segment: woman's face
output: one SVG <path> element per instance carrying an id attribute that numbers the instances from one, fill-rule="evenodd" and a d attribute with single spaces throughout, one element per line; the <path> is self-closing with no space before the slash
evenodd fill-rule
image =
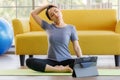
<path id="1" fill-rule="evenodd" d="M 62 18 L 62 14 L 60 10 L 58 8 L 54 7 L 53 7 L 48 10 L 48 14 L 51 20 L 53 21 L 57 21 L 61 19 Z"/>

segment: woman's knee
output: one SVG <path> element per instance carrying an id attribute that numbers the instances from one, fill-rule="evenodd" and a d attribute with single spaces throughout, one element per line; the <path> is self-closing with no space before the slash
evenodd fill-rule
<path id="1" fill-rule="evenodd" d="M 26 60 L 26 64 L 29 68 L 30 67 L 34 64 L 34 58 L 29 58 L 27 59 Z"/>
<path id="2" fill-rule="evenodd" d="M 40 59 L 30 58 L 29 57 L 26 61 L 26 66 L 31 69 L 38 71 L 40 71 L 44 72 L 45 68 L 46 65 L 44 61 Z"/>

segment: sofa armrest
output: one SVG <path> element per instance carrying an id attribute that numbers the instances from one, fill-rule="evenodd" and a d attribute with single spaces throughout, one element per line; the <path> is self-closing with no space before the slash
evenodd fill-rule
<path id="1" fill-rule="evenodd" d="M 120 33 L 120 20 L 119 20 L 116 25 L 115 30 L 116 33 Z"/>
<path id="2" fill-rule="evenodd" d="M 25 19 L 16 19 L 18 18 L 12 20 L 12 24 L 14 32 L 14 36 L 16 36 L 17 34 L 26 33 L 24 32 L 29 32 L 30 30 L 29 20 Z"/>

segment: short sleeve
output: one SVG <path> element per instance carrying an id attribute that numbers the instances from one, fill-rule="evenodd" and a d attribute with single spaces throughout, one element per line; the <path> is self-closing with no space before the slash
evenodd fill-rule
<path id="1" fill-rule="evenodd" d="M 78 37 L 75 27 L 72 27 L 71 34 L 71 38 L 70 36 L 71 40 L 72 41 L 78 40 Z"/>
<path id="2" fill-rule="evenodd" d="M 50 24 L 43 20 L 42 19 L 42 23 L 41 27 L 45 30 L 49 29 L 50 25 Z"/>

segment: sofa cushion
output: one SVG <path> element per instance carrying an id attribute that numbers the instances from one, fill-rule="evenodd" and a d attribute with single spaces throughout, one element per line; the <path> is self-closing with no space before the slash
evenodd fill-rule
<path id="1" fill-rule="evenodd" d="M 75 25 L 77 30 L 109 30 L 113 31 L 115 30 L 115 26 L 117 21 L 116 16 L 116 10 L 108 9 L 103 9 L 101 10 L 65 10 L 61 11 L 63 12 L 63 17 L 65 22 L 71 24 Z"/>
<path id="2" fill-rule="evenodd" d="M 105 54 L 109 54 L 109 55 L 114 53 L 115 54 L 119 54 L 120 50 L 119 45 L 120 47 L 119 43 L 120 45 L 120 35 L 115 33 L 114 31 L 78 31 L 79 41 L 80 44 L 83 52 L 83 54 L 96 54 L 96 55 L 100 54 L 104 55 Z"/>

